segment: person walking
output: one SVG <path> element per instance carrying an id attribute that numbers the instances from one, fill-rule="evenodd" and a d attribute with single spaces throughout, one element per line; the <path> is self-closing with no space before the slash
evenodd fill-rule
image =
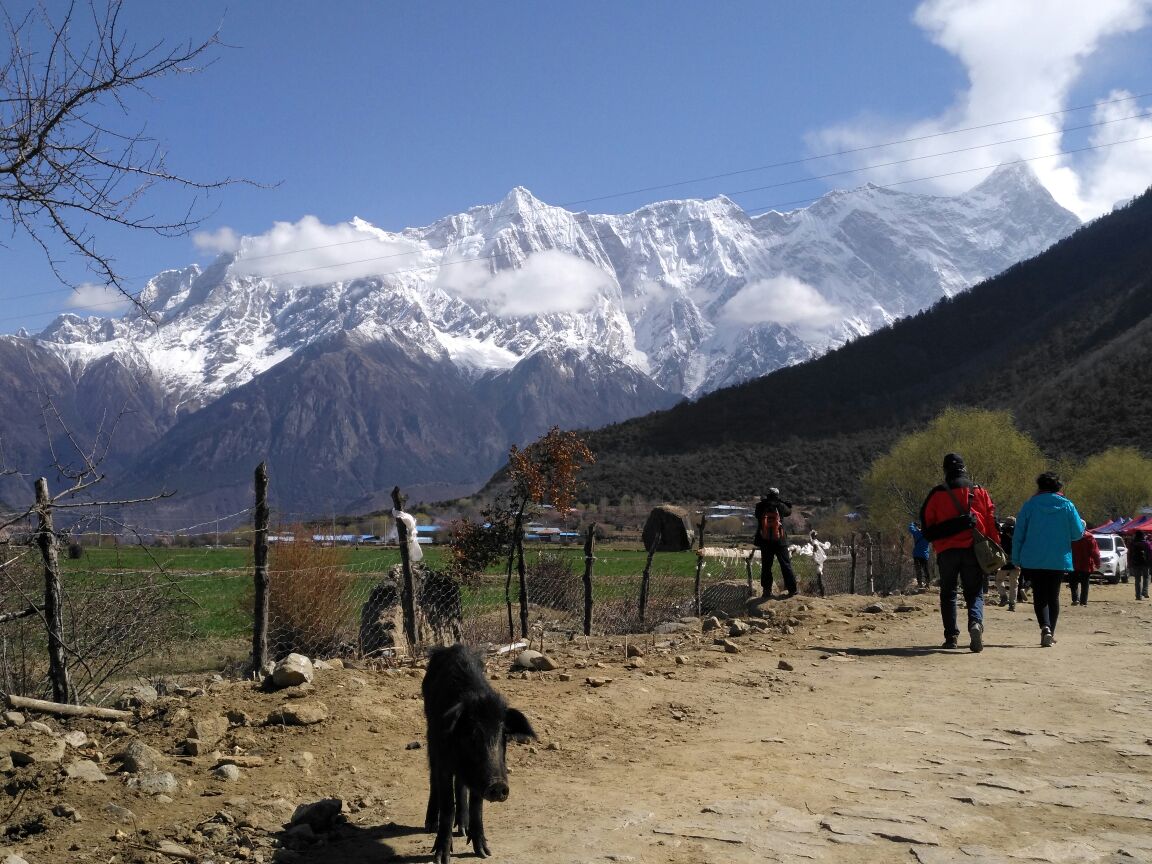
<path id="1" fill-rule="evenodd" d="M 945 638 L 942 648 L 957 649 L 959 632 L 957 625 L 956 597 L 958 584 L 962 588 L 967 608 L 967 621 L 971 652 L 983 651 L 984 623 L 983 619 L 985 575 L 975 555 L 973 527 L 999 542 L 994 503 L 986 490 L 972 483 L 960 454 L 948 453 L 943 460 L 945 482 L 931 489 L 921 507 L 919 522 L 925 537 L 930 541 L 936 556 L 940 580 L 940 609 Z"/>
<path id="2" fill-rule="evenodd" d="M 1146 538 L 1145 531 L 1136 531 L 1132 540 L 1129 544 L 1128 563 L 1129 571 L 1135 584 L 1136 600 L 1149 599 L 1149 592 L 1150 572 L 1152 572 L 1152 546 Z"/>
<path id="3" fill-rule="evenodd" d="M 999 606 L 1007 606 L 1009 611 L 1015 611 L 1016 603 L 1020 596 L 1020 582 L 1018 569 L 1010 560 L 1000 569 Z M 999 526 L 1002 547 L 1007 551 L 1010 550 L 1015 528 L 1015 517 L 1009 516 Z"/>
<path id="4" fill-rule="evenodd" d="M 1036 478 L 1037 492 L 1024 503 L 1017 517 L 1012 549 L 1012 561 L 1021 568 L 1021 578 L 1027 577 L 1031 583 L 1035 615 L 1041 631 L 1041 647 L 1050 647 L 1054 643 L 1059 610 L 1060 588 L 1073 565 L 1071 544 L 1082 537 L 1086 527 L 1074 504 L 1062 494 L 1063 483 L 1055 472 L 1044 472 Z"/>
<path id="5" fill-rule="evenodd" d="M 791 514 L 791 503 L 781 499 L 779 489 L 771 486 L 757 504 L 754 511 L 757 527 L 754 544 L 761 552 L 762 569 L 761 574 L 762 596 L 769 599 L 772 595 L 773 571 L 774 559 L 779 561 L 781 574 L 788 597 L 797 595 L 797 585 L 791 562 L 783 520 Z"/>
<path id="6" fill-rule="evenodd" d="M 913 544 L 912 558 L 917 588 L 928 588 L 930 584 L 929 565 L 930 543 L 921 530 L 917 522 L 913 522 L 908 525 L 908 530 L 913 539 Z"/>
<path id="7" fill-rule="evenodd" d="M 1069 579 L 1071 599 L 1071 605 L 1077 605 L 1086 606 L 1089 588 L 1090 574 L 1100 568 L 1101 560 L 1099 547 L 1093 534 L 1086 530 L 1081 538 L 1072 543 L 1072 551 L 1073 571 Z"/>

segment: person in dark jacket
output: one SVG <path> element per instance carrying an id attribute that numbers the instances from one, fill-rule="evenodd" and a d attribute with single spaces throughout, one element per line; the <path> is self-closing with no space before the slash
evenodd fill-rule
<path id="1" fill-rule="evenodd" d="M 1072 605 L 1086 606 L 1089 588 L 1090 574 L 1100 567 L 1101 559 L 1099 547 L 1093 534 L 1086 530 L 1082 537 L 1072 544 L 1072 550 L 1073 570 L 1069 580 Z"/>
<path id="2" fill-rule="evenodd" d="M 985 576 L 974 551 L 974 527 L 998 542 L 999 538 L 993 501 L 985 489 L 972 483 L 960 454 L 948 453 L 943 460 L 945 482 L 930 491 L 920 510 L 920 522 L 924 536 L 930 540 L 936 555 L 940 581 L 940 608 L 945 638 L 942 648 L 952 649 L 957 647 L 956 596 L 958 583 L 962 588 L 967 606 L 967 617 L 971 651 L 980 652 L 983 648 L 984 623 L 983 618 Z"/>
<path id="3" fill-rule="evenodd" d="M 1134 581 L 1137 600 L 1149 598 L 1149 590 L 1150 572 L 1152 572 L 1152 546 L 1146 538 L 1145 532 L 1136 530 L 1133 540 L 1129 542 L 1128 567 Z"/>
<path id="4" fill-rule="evenodd" d="M 930 584 L 929 564 L 930 548 L 930 542 L 924 536 L 917 522 L 913 522 L 908 525 L 908 530 L 914 542 L 912 556 L 916 581 L 918 588 L 927 588 Z"/>
<path id="5" fill-rule="evenodd" d="M 761 552 L 762 569 L 761 574 L 762 596 L 769 599 L 772 595 L 773 569 L 774 559 L 779 561 L 782 577 L 788 597 L 797 595 L 797 585 L 789 554 L 787 538 L 783 524 L 784 519 L 791 514 L 791 503 L 781 499 L 779 489 L 772 486 L 755 506 L 755 516 L 757 527 L 754 544 Z"/>
<path id="6" fill-rule="evenodd" d="M 1041 631 L 1041 647 L 1051 647 L 1054 642 L 1059 610 L 1060 587 L 1073 566 L 1071 544 L 1082 536 L 1086 527 L 1074 504 L 1060 493 L 1064 484 L 1054 472 L 1044 472 L 1036 478 L 1037 492 L 1025 502 L 1018 514 L 1012 549 L 1012 561 L 1020 567 L 1022 578 L 1027 577 L 1032 585 L 1033 603 L 1037 621 Z"/>

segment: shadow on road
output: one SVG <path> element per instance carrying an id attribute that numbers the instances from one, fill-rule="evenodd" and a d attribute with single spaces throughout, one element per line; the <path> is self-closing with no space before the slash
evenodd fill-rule
<path id="1" fill-rule="evenodd" d="M 386 841 L 390 839 L 426 833 L 423 827 L 415 827 L 390 823 L 379 826 L 361 826 L 343 822 L 326 835 L 326 842 L 322 845 L 299 849 L 299 858 L 293 858 L 304 864 L 379 864 L 383 862 L 397 862 L 401 864 L 420 864 L 431 861 L 432 835 L 428 834 L 427 851 L 419 854 L 399 855 L 393 846 Z"/>
<path id="2" fill-rule="evenodd" d="M 938 654 L 950 654 L 967 653 L 966 647 L 962 649 L 946 649 L 935 646 L 898 646 L 867 648 L 835 646 L 809 646 L 808 650 L 835 655 L 836 654 L 859 657 L 883 656 L 902 657 L 917 657 Z"/>

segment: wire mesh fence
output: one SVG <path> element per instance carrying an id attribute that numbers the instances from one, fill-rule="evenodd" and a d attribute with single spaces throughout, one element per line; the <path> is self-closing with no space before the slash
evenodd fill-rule
<path id="1" fill-rule="evenodd" d="M 643 550 L 599 550 L 588 563 L 580 547 L 528 549 L 523 584 L 517 572 L 485 573 L 459 582 L 435 566 L 416 565 L 411 569 L 416 640 L 406 639 L 403 608 L 404 577 L 394 549 L 365 550 L 351 561 L 347 549 L 304 543 L 274 548 L 270 562 L 269 649 L 273 660 L 294 652 L 314 657 L 398 658 L 421 654 L 428 646 L 453 642 L 497 645 L 523 639 L 549 639 L 647 632 L 690 615 L 744 615 L 748 599 L 760 593 L 760 562 L 748 560 L 748 546 L 725 558 L 700 558 L 695 551 L 655 555 L 642 602 Z M 252 639 L 254 595 L 250 553 L 211 552 L 231 566 L 186 568 L 143 553 L 138 561 L 119 549 L 111 566 L 96 567 L 79 560 L 64 575 L 66 644 L 76 692 L 87 697 L 119 674 L 172 668 L 172 655 L 218 645 L 238 662 L 246 656 Z M 816 594 L 821 582 L 825 593 L 891 593 L 914 582 L 910 561 L 900 548 L 862 535 L 829 549 L 818 581 L 816 562 L 798 545 L 792 558 L 801 594 Z M 40 614 L 0 622 L 0 677 L 6 692 L 45 695 L 45 622 Z M 28 562 L 0 567 L 0 613 L 34 604 L 42 590 L 37 566 Z"/>

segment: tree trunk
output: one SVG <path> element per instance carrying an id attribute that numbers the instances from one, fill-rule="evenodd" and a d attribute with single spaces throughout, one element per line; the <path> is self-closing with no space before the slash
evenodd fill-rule
<path id="1" fill-rule="evenodd" d="M 595 536 L 596 523 L 592 523 L 587 528 L 584 546 L 585 566 L 583 578 L 584 600 L 584 610 L 583 631 L 585 636 L 590 636 L 592 623 L 593 609 L 593 588 L 592 579 L 594 562 Z"/>
<path id="2" fill-rule="evenodd" d="M 268 575 L 268 525 L 269 511 L 267 495 L 268 485 L 268 472 L 266 462 L 260 462 L 255 471 L 255 499 L 253 552 L 254 556 L 254 610 L 252 656 L 251 662 L 253 671 L 258 673 L 263 670 L 269 659 L 268 632 L 270 604 L 270 583 Z"/>
<path id="3" fill-rule="evenodd" d="M 523 533 L 521 529 L 516 536 L 517 558 L 517 566 L 520 596 L 519 600 L 521 631 L 521 638 L 528 638 L 528 620 L 529 616 L 528 601 L 528 590 L 527 586 L 523 544 Z"/>
<path id="4" fill-rule="evenodd" d="M 400 545 L 400 570 L 403 575 L 403 581 L 400 586 L 400 608 L 404 616 L 404 638 L 408 641 L 408 653 L 415 652 L 419 634 L 416 631 L 416 586 L 412 579 L 412 562 L 408 556 L 408 526 L 404 524 L 404 520 L 397 518 L 396 523 L 396 540 Z M 400 493 L 400 486 L 392 486 L 392 508 L 398 513 L 404 511 L 404 500 Z"/>
<path id="5" fill-rule="evenodd" d="M 38 525 L 36 540 L 43 559 L 45 587 L 44 612 L 48 633 L 49 676 L 52 686 L 53 700 L 58 703 L 71 703 L 71 687 L 65 657 L 63 640 L 62 605 L 62 588 L 60 580 L 57 541 L 54 531 L 52 511 L 46 478 L 39 478 L 35 484 Z"/>

